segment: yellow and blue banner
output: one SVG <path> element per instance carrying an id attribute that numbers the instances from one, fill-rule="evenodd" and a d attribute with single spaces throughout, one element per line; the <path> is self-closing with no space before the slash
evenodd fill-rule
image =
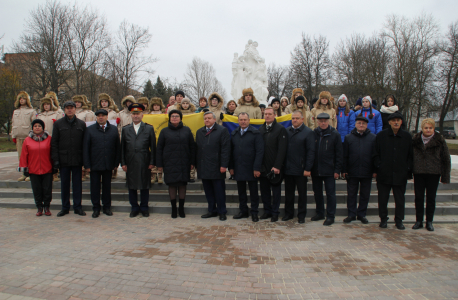
<path id="1" fill-rule="evenodd" d="M 164 128 L 168 127 L 169 117 L 168 119 L 168 114 L 144 114 L 142 121 L 153 126 L 155 131 L 156 136 L 157 140 L 159 137 L 160 131 Z M 195 113 L 197 114 L 184 115 L 182 121 L 184 126 L 189 127 L 195 139 L 196 135 L 196 131 L 204 126 L 203 113 Z"/>
<path id="2" fill-rule="evenodd" d="M 238 122 L 238 118 L 239 117 L 225 114 L 224 113 L 223 126 L 227 128 L 230 133 L 234 130 L 239 126 Z M 276 117 L 276 121 L 280 124 L 286 128 L 292 125 L 291 120 L 291 114 L 290 114 L 279 117 Z M 250 119 L 250 125 L 258 129 L 265 123 L 265 119 Z"/>

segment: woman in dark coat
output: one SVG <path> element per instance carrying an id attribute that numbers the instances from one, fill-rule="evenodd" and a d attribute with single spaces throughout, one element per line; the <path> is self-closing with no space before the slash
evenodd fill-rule
<path id="1" fill-rule="evenodd" d="M 435 121 L 429 118 L 422 121 L 421 125 L 422 131 L 416 134 L 413 138 L 413 164 L 414 184 L 415 198 L 416 222 L 412 228 L 413 229 L 423 228 L 425 190 L 426 192 L 426 229 L 429 231 L 435 231 L 432 223 L 435 210 L 435 200 L 439 181 L 445 184 L 450 183 L 451 160 L 448 148 L 445 140 L 439 133 L 434 131 L 435 127 Z"/>
<path id="2" fill-rule="evenodd" d="M 173 110 L 169 112 L 169 123 L 167 128 L 162 129 L 159 136 L 157 147 L 157 166 L 159 171 L 164 171 L 164 181 L 169 187 L 169 193 L 172 209 L 172 218 L 177 218 L 176 194 L 178 189 L 179 203 L 178 213 L 181 218 L 185 218 L 184 207 L 186 192 L 186 186 L 188 181 L 190 181 L 190 170 L 194 168 L 195 162 L 195 143 L 193 135 L 191 131 L 188 127 L 184 127 L 182 121 L 182 113 L 178 110 Z"/>

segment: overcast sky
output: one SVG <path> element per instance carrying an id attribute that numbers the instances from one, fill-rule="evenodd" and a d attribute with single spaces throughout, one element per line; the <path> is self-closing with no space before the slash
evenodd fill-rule
<path id="1" fill-rule="evenodd" d="M 130 0 L 121 2 L 109 0 L 79 0 L 78 3 L 84 5 L 89 4 L 106 17 L 111 30 L 115 31 L 123 19 L 148 28 L 153 36 L 147 54 L 152 54 L 160 60 L 154 65 L 157 74 L 150 78 L 154 82 L 157 75 L 182 81 L 188 63 L 196 56 L 208 61 L 214 66 L 218 78 L 223 84 L 229 98 L 232 78 L 231 64 L 234 52 L 242 53 L 248 40 L 257 41 L 259 54 L 265 58 L 267 65 L 274 63 L 281 65 L 289 64 L 291 52 L 300 41 L 303 32 L 310 35 L 325 35 L 330 42 L 331 53 L 338 42 L 354 33 L 362 33 L 368 35 L 380 30 L 388 15 L 395 14 L 412 18 L 425 13 L 434 15 L 444 34 L 450 23 L 458 21 L 458 0 L 403 0 L 363 1 L 356 0 L 314 1 L 289 0 L 275 1 L 218 1 L 204 0 L 186 1 L 160 0 L 148 1 Z M 0 14 L 0 35 L 5 34 L 0 44 L 5 45 L 5 52 L 9 51 L 13 40 L 17 40 L 23 30 L 30 11 L 47 1 L 43 0 L 4 0 L 1 5 Z M 65 4 L 74 2 L 61 1 Z"/>

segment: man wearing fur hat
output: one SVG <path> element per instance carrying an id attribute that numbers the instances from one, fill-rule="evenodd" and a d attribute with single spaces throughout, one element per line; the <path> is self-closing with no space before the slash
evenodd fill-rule
<path id="1" fill-rule="evenodd" d="M 238 116 L 240 112 L 245 112 L 249 114 L 251 119 L 263 119 L 262 113 L 260 108 L 259 107 L 259 103 L 255 96 L 254 96 L 252 88 L 248 88 L 243 90 L 243 95 L 238 101 L 238 105 L 234 112 L 234 116 Z"/>
<path id="2" fill-rule="evenodd" d="M 146 97 L 141 97 L 137 99 L 137 103 L 141 104 L 145 107 L 144 114 L 148 114 L 150 113 L 149 108 L 149 99 Z"/>
<path id="3" fill-rule="evenodd" d="M 132 118 L 131 113 L 128 108 L 130 105 L 136 103 L 136 102 L 135 98 L 131 95 L 127 95 L 129 96 L 126 96 L 122 99 L 121 104 L 123 108 L 123 110 L 119 112 L 120 123 L 118 125 L 118 131 L 120 136 L 121 136 L 121 132 L 123 127 L 128 125 L 132 123 Z"/>
<path id="4" fill-rule="evenodd" d="M 21 154 L 22 149 L 22 145 L 24 141 L 27 137 L 29 133 L 32 129 L 31 125 L 32 121 L 36 118 L 37 113 L 32 107 L 28 93 L 22 90 L 17 96 L 17 98 L 14 104 L 15 108 L 18 108 L 13 112 L 12 121 L 12 130 L 11 134 L 13 141 L 16 145 L 19 159 Z M 17 181 L 24 181 L 27 177 L 23 174 Z"/>
<path id="5" fill-rule="evenodd" d="M 185 95 L 183 91 L 177 91 L 175 94 L 175 103 L 172 105 L 168 107 L 167 112 L 169 112 L 177 108 L 178 105 L 181 104 L 182 99 L 185 98 Z"/>
<path id="6" fill-rule="evenodd" d="M 64 115 L 64 113 L 61 107 L 60 106 L 57 95 L 55 92 L 51 91 L 44 96 L 47 97 L 48 97 L 52 99 L 52 102 L 53 110 L 55 109 L 60 116 L 63 117 Z"/>
<path id="7" fill-rule="evenodd" d="M 222 125 L 222 119 L 224 112 L 222 109 L 224 102 L 224 100 L 221 95 L 219 95 L 216 91 L 209 96 L 209 111 L 213 112 L 216 116 L 217 124 Z"/>
<path id="8" fill-rule="evenodd" d="M 120 119 L 118 116 L 119 111 L 116 105 L 113 100 L 109 95 L 105 93 L 100 93 L 99 96 L 98 106 L 98 110 L 102 109 L 106 110 L 108 114 L 108 118 L 107 119 L 108 121 L 112 120 L 116 120 L 117 125 L 118 124 L 120 123 Z M 112 171 L 112 179 L 115 179 L 117 176 L 117 168 Z"/>

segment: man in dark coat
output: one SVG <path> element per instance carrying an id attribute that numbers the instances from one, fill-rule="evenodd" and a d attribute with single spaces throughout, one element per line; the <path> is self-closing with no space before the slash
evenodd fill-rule
<path id="1" fill-rule="evenodd" d="M 261 171 L 260 184 L 261 192 L 261 196 L 263 204 L 264 212 L 260 219 L 266 219 L 271 218 L 271 222 L 275 222 L 278 221 L 279 210 L 281 199 L 281 187 L 282 177 L 284 170 L 284 165 L 287 149 L 287 134 L 286 130 L 282 125 L 277 123 L 275 117 L 275 112 L 273 108 L 269 107 L 264 112 L 265 123 L 260 127 L 259 131 L 263 137 L 264 145 L 264 153 Z"/>
<path id="2" fill-rule="evenodd" d="M 107 122 L 108 116 L 108 112 L 104 109 L 100 109 L 95 114 L 97 118 L 96 123 L 88 127 L 84 135 L 84 143 L 83 150 L 84 166 L 86 171 L 90 172 L 90 181 L 91 201 L 93 205 L 93 212 L 92 217 L 97 218 L 100 214 L 101 205 L 100 204 L 100 183 L 102 179 L 102 195 L 103 213 L 109 216 L 112 216 L 111 207 L 111 185 L 112 171 L 118 167 L 120 160 L 121 152 L 120 141 L 117 127 Z"/>
<path id="3" fill-rule="evenodd" d="M 135 102 L 129 106 L 132 116 L 132 123 L 122 128 L 121 143 L 121 165 L 126 174 L 127 184 L 129 191 L 129 200 L 132 207 L 130 217 L 136 217 L 141 212 L 143 217 L 149 217 L 149 211 L 148 205 L 149 197 L 149 191 L 151 183 L 151 169 L 155 166 L 156 152 L 156 138 L 153 126 L 142 122 L 144 106 Z M 140 207 L 138 204 L 137 193 L 140 189 L 141 199 Z"/>
<path id="4" fill-rule="evenodd" d="M 257 129 L 250 125 L 250 118 L 247 112 L 241 112 L 238 116 L 239 127 L 232 132 L 231 145 L 231 158 L 229 168 L 231 174 L 237 182 L 237 186 L 239 198 L 239 204 L 240 212 L 232 218 L 237 219 L 248 218 L 249 214 L 247 202 L 247 197 L 246 184 L 248 181 L 248 185 L 250 192 L 251 208 L 252 222 L 259 222 L 258 211 L 259 204 L 258 185 L 257 181 L 260 176 L 262 162 L 264 151 L 264 146 L 261 134 Z"/>
<path id="5" fill-rule="evenodd" d="M 376 172 L 378 195 L 379 214 L 381 221 L 379 226 L 382 228 L 387 228 L 388 212 L 387 206 L 391 190 L 392 189 L 395 202 L 395 219 L 396 227 L 401 230 L 405 229 L 403 222 L 405 211 L 405 195 L 407 180 L 412 178 L 413 162 L 413 155 L 412 138 L 410 134 L 402 129 L 402 115 L 396 111 L 387 118 L 391 128 L 384 129 L 377 135 L 376 141 L 374 161 Z"/>
<path id="6" fill-rule="evenodd" d="M 197 157 L 196 161 L 198 178 L 202 180 L 203 185 L 208 204 L 208 213 L 203 215 L 202 218 L 209 218 L 219 216 L 220 221 L 225 221 L 227 218 L 225 185 L 226 171 L 228 167 L 230 158 L 230 136 L 227 129 L 220 125 L 216 124 L 216 117 L 213 112 L 208 111 L 204 115 L 204 120 L 205 126 L 197 130 L 196 134 L 197 152 Z"/>
<path id="7" fill-rule="evenodd" d="M 369 202 L 372 180 L 375 175 L 373 165 L 373 157 L 375 153 L 375 143 L 376 135 L 370 132 L 367 126 L 369 120 L 361 115 L 355 118 L 355 128 L 349 134 L 345 136 L 345 140 L 343 146 L 343 176 L 347 181 L 347 199 L 348 217 L 344 219 L 344 223 L 349 223 L 354 220 L 358 219 L 364 224 L 369 223 L 366 217 L 368 202 Z M 357 208 L 357 199 L 358 189 L 360 192 L 360 198 L 359 205 Z"/>
<path id="8" fill-rule="evenodd" d="M 342 168 L 343 153 L 341 137 L 337 130 L 329 125 L 329 120 L 330 116 L 326 113 L 320 113 L 317 117 L 318 127 L 314 130 L 315 140 L 315 156 L 314 165 L 312 169 L 312 176 L 313 188 L 316 205 L 316 215 L 310 219 L 313 221 L 323 220 L 325 218 L 323 188 L 323 181 L 325 185 L 327 199 L 326 212 L 326 219 L 322 225 L 328 226 L 334 223 L 336 208 L 336 195 L 335 180 L 339 178 Z"/>
<path id="9" fill-rule="evenodd" d="M 304 117 L 301 110 L 297 110 L 292 113 L 292 125 L 286 129 L 288 136 L 288 147 L 285 164 L 285 215 L 281 220 L 286 221 L 294 218 L 294 202 L 296 186 L 298 191 L 298 213 L 297 215 L 299 223 L 304 223 L 307 212 L 307 185 L 308 177 L 311 176 L 311 172 L 315 157 L 315 139 L 313 131 L 304 124 Z"/>
<path id="10" fill-rule="evenodd" d="M 81 202 L 82 196 L 82 177 L 83 155 L 83 141 L 84 133 L 86 129 L 86 125 L 84 121 L 80 120 L 75 116 L 76 110 L 76 105 L 73 101 L 69 101 L 64 104 L 64 110 L 65 116 L 54 123 L 53 128 L 53 135 L 51 143 L 52 149 L 52 159 L 54 163 L 54 168 L 60 169 L 61 183 L 61 190 L 62 210 L 57 214 L 58 218 L 69 213 L 70 207 L 70 178 L 72 179 L 73 201 L 73 205 L 74 213 L 82 216 L 86 215 L 82 208 Z"/>

